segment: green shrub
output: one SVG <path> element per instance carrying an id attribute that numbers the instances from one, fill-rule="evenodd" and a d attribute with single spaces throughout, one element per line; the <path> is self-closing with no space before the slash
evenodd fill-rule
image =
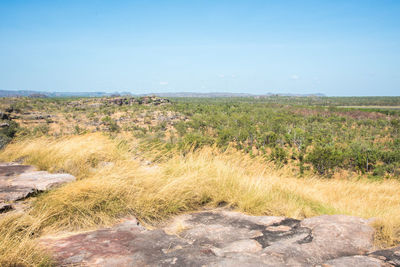
<path id="1" fill-rule="evenodd" d="M 343 155 L 340 150 L 334 144 L 329 144 L 317 143 L 307 156 L 306 159 L 307 162 L 312 164 L 315 172 L 321 175 L 331 176 L 336 168 L 339 167 L 343 159 Z"/>

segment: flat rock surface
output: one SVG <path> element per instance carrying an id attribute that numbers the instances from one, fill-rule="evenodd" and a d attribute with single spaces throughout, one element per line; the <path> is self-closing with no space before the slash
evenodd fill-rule
<path id="1" fill-rule="evenodd" d="M 65 183 L 70 182 L 75 180 L 75 177 L 69 174 L 54 174 L 43 171 L 36 171 L 34 167 L 32 166 L 13 163 L 0 163 L 0 213 L 12 210 L 16 201 L 22 200 L 34 194 L 51 189 Z"/>
<path id="2" fill-rule="evenodd" d="M 151 230 L 145 229 L 133 218 L 112 227 L 78 234 L 71 233 L 62 237 L 49 237 L 41 239 L 41 245 L 52 252 L 59 265 L 88 266 L 326 266 L 397 266 L 398 249 L 373 252 L 373 230 L 366 220 L 355 217 L 340 215 L 312 217 L 302 221 L 282 217 L 260 216 L 248 216 L 240 213 L 221 210 L 201 212 L 179 216 L 163 228 Z"/>

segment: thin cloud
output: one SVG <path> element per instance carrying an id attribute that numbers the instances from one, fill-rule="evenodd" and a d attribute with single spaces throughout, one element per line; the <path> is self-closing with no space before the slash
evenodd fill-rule
<path id="1" fill-rule="evenodd" d="M 159 84 L 162 85 L 168 85 L 168 82 L 166 81 L 160 81 Z"/>
<path id="2" fill-rule="evenodd" d="M 300 78 L 300 76 L 296 74 L 294 74 L 289 78 L 292 80 L 299 80 Z"/>

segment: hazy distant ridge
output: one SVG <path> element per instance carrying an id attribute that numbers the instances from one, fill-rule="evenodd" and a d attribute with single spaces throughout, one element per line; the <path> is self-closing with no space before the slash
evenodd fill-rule
<path id="1" fill-rule="evenodd" d="M 281 96 L 321 96 L 319 97 L 325 96 L 325 95 L 321 93 L 309 94 L 283 94 L 279 93 L 275 94 L 273 93 L 259 94 L 240 93 L 218 92 L 201 93 L 189 92 L 178 92 L 176 93 L 172 92 L 168 92 L 166 93 L 153 93 L 150 95 L 155 95 L 161 97 L 257 97 L 257 96 L 261 97 L 278 95 Z"/>
<path id="2" fill-rule="evenodd" d="M 129 95 L 136 96 L 155 95 L 161 97 L 256 97 L 275 96 L 273 95 L 286 96 L 316 96 L 321 97 L 326 95 L 321 93 L 309 94 L 274 94 L 272 93 L 260 94 L 238 93 L 220 92 L 198 93 L 194 92 L 173 92 L 159 93 L 137 94 L 133 94 L 129 92 L 48 92 L 42 91 L 20 90 L 0 90 L 0 97 L 30 97 L 28 96 L 36 97 L 40 96 L 45 97 L 100 97 L 118 95 Z"/>

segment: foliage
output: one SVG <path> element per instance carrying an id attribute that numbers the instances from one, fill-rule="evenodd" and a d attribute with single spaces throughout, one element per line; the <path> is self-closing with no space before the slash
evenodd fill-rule
<path id="1" fill-rule="evenodd" d="M 7 120 L 2 122 L 4 126 L 1 128 L 0 129 L 0 149 L 2 148 L 12 140 L 15 136 L 19 129 L 19 125 L 15 122 L 13 121 Z"/>
<path id="2" fill-rule="evenodd" d="M 120 128 L 116 122 L 117 121 L 113 120 L 110 116 L 105 116 L 102 120 L 102 121 L 107 127 L 110 132 L 116 132 L 120 130 Z"/>
<path id="3" fill-rule="evenodd" d="M 312 164 L 316 172 L 321 175 L 328 175 L 328 176 L 332 175 L 336 167 L 338 167 L 343 160 L 343 156 L 340 151 L 334 144 L 329 144 L 317 143 L 311 151 L 306 157 L 306 161 Z"/>
<path id="4" fill-rule="evenodd" d="M 30 135 L 28 136 L 79 134 L 98 131 L 112 133 L 130 133 L 141 141 L 163 143 L 171 149 L 177 149 L 184 152 L 210 145 L 215 145 L 223 150 L 234 147 L 251 155 L 262 155 L 266 161 L 272 161 L 281 167 L 287 165 L 297 168 L 298 173 L 303 175 L 311 170 L 318 174 L 329 177 L 343 170 L 369 176 L 398 178 L 400 161 L 399 151 L 400 129 L 400 97 L 320 97 L 316 96 L 304 97 L 270 95 L 265 97 L 217 98 L 174 98 L 168 105 L 153 105 L 151 98 L 135 98 L 134 104 L 112 105 L 107 98 L 48 98 L 44 99 L 22 98 L 15 98 L 0 100 L 0 108 L 21 116 L 26 112 L 52 114 L 51 120 L 47 119 L 39 123 L 25 124 L 18 128 L 17 136 Z M 4 134 L 0 145 L 10 141 L 12 137 Z M 57 122 L 57 116 L 63 120 Z"/>

